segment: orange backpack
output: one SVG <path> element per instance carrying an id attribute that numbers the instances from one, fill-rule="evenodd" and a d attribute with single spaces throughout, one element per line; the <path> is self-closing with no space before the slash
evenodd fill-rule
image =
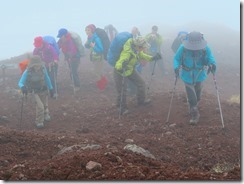
<path id="1" fill-rule="evenodd" d="M 29 59 L 26 59 L 24 60 L 23 61 L 19 63 L 19 67 L 21 71 L 21 76 L 27 67 L 30 61 Z"/>

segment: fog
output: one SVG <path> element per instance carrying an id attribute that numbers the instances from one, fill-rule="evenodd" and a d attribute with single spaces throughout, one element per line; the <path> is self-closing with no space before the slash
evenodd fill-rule
<path id="1" fill-rule="evenodd" d="M 8 0 L 1 3 L 0 19 L 2 24 L 1 29 L 1 41 L 0 50 L 1 48 L 0 60 L 11 58 L 33 50 L 33 41 L 34 37 L 39 36 L 50 35 L 56 37 L 59 29 L 63 27 L 75 32 L 81 35 L 83 42 L 86 40 L 85 29 L 87 25 L 92 23 L 99 27 L 103 27 L 109 24 L 113 24 L 119 31 L 130 31 L 133 26 L 137 26 L 143 35 L 150 32 L 152 25 L 158 25 L 160 33 L 166 42 L 174 38 L 178 31 L 184 30 L 188 31 L 195 30 L 204 32 L 206 37 L 213 46 L 218 44 L 211 40 L 214 38 L 223 43 L 219 44 L 222 48 L 216 48 L 216 51 L 220 50 L 222 53 L 228 44 L 237 44 L 227 42 L 225 33 L 228 33 L 231 38 L 234 33 L 234 40 L 238 37 L 240 26 L 240 1 L 235 0 L 217 1 L 207 0 L 203 1 L 197 0 L 147 0 L 143 1 L 139 0 L 108 1 L 92 0 L 94 1 L 74 0 L 67 1 L 65 0 L 42 0 L 40 4 L 35 1 L 24 0 L 20 1 L 14 0 Z M 222 27 L 229 32 L 222 32 Z"/>

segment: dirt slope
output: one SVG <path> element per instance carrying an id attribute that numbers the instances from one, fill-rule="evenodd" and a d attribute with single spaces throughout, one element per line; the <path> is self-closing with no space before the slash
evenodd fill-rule
<path id="1" fill-rule="evenodd" d="M 184 92 L 184 86 L 180 80 L 177 84 L 176 93 L 173 100 L 170 122 L 166 123 L 169 105 L 174 82 L 171 63 L 166 64 L 168 75 L 160 76 L 158 70 L 152 79 L 149 71 L 145 69 L 143 75 L 146 81 L 151 83 L 150 87 L 149 96 L 152 100 L 152 105 L 138 107 L 133 96 L 128 98 L 129 114 L 120 118 L 114 105 L 116 94 L 112 77 L 112 69 L 107 65 L 106 72 L 109 82 L 106 90 L 100 91 L 96 88 L 94 77 L 91 70 L 92 66 L 88 61 L 82 61 L 80 69 L 80 75 L 82 82 L 82 89 L 74 97 L 67 67 L 62 61 L 60 65 L 58 80 L 60 90 L 58 99 L 49 101 L 52 121 L 45 124 L 45 129 L 37 130 L 34 124 L 35 112 L 35 105 L 30 95 L 24 103 L 22 123 L 20 120 L 21 99 L 13 88 L 18 89 L 17 84 L 19 77 L 19 69 L 7 69 L 5 85 L 1 84 L 0 102 L 1 106 L 0 115 L 4 117 L 0 121 L 0 179 L 7 180 L 185 180 L 233 180 L 237 181 L 241 180 L 240 167 L 241 150 L 240 145 L 240 105 L 227 102 L 232 95 L 240 95 L 240 75 L 237 68 L 233 68 L 233 72 L 227 72 L 228 67 L 220 65 L 217 77 L 220 90 L 221 103 L 224 117 L 225 129 L 222 128 L 215 88 L 210 76 L 205 85 L 201 102 L 199 106 L 201 115 L 200 122 L 195 127 L 188 124 L 190 118 Z M 134 144 L 150 152 L 156 158 L 154 159 L 123 149 L 128 144 Z M 96 161 L 102 166 L 92 171 L 87 170 L 86 166 L 89 161 Z M 98 149 L 80 149 L 80 145 L 99 145 Z M 78 145 L 68 152 L 63 154 L 58 154 L 62 148 Z"/>

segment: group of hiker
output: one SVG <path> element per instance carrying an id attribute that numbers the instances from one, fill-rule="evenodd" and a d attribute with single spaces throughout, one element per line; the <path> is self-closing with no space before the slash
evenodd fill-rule
<path id="1" fill-rule="evenodd" d="M 156 63 L 163 75 L 166 73 L 162 56 L 162 37 L 158 32 L 158 26 L 154 25 L 151 32 L 145 36 L 141 36 L 139 29 L 134 26 L 130 32 L 118 32 L 114 26 L 110 24 L 102 29 L 97 27 L 93 24 L 88 24 L 84 30 L 87 35 L 87 39 L 83 46 L 79 35 L 64 28 L 59 29 L 57 37 L 60 39 L 56 42 L 55 38 L 51 36 L 39 36 L 34 39 L 34 47 L 32 55 L 30 56 L 28 64 L 20 79 L 18 84 L 24 96 L 31 92 L 33 94 L 36 102 L 36 116 L 35 123 L 37 128 L 44 128 L 44 121 L 50 121 L 51 119 L 48 108 L 48 95 L 57 99 L 58 95 L 57 76 L 60 51 L 64 54 L 65 61 L 68 63 L 72 85 L 75 93 L 81 89 L 80 79 L 78 72 L 80 61 L 85 54 L 85 48 L 89 49 L 89 59 L 94 65 L 94 71 L 98 87 L 101 81 L 108 83 L 104 71 L 105 60 L 114 68 L 113 73 L 117 94 L 116 107 L 117 105 L 119 115 L 124 115 L 129 112 L 126 101 L 127 91 L 133 88 L 136 94 L 138 106 L 150 104 L 151 100 L 146 97 L 146 85 L 141 73 L 146 61 L 151 63 L 150 69 L 153 73 Z M 175 53 L 173 64 L 176 79 L 180 77 L 185 84 L 185 88 L 191 116 L 190 124 L 196 124 L 199 120 L 200 114 L 198 108 L 198 104 L 200 100 L 202 88 L 202 82 L 206 79 L 209 72 L 215 73 L 216 69 L 216 62 L 206 41 L 202 33 L 194 31 L 190 32 L 181 31 L 174 41 L 171 48 Z M 104 86 L 99 88 L 104 90 Z"/>

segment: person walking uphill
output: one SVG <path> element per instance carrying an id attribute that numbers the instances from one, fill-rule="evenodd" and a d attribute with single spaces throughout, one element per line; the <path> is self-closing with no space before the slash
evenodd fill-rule
<path id="1" fill-rule="evenodd" d="M 176 53 L 174 57 L 174 70 L 177 78 L 180 74 L 180 78 L 181 78 L 185 84 L 185 88 L 187 95 L 190 112 L 191 118 L 189 124 L 195 124 L 199 122 L 200 114 L 198 108 L 198 104 L 200 100 L 201 96 L 202 88 L 202 82 L 206 79 L 209 72 L 216 73 L 216 63 L 214 57 L 211 52 L 210 48 L 208 46 L 206 41 L 203 36 L 204 35 L 199 32 L 194 31 L 187 34 L 185 41 L 184 39 L 182 44 L 179 48 Z M 208 66 L 208 72 L 206 70 Z M 180 71 L 181 68 L 181 73 Z"/>
<path id="2" fill-rule="evenodd" d="M 154 55 L 156 56 L 152 56 L 145 54 L 143 50 L 148 47 L 148 43 L 146 41 L 143 37 L 139 37 L 135 38 L 129 38 L 125 43 L 123 47 L 123 49 L 118 60 L 115 65 L 114 74 L 114 78 L 118 95 L 117 98 L 117 106 L 119 109 L 120 116 L 125 114 L 128 113 L 127 105 L 126 102 L 126 98 L 127 80 L 131 81 L 137 88 L 137 101 L 138 105 L 145 105 L 150 103 L 150 99 L 145 100 L 145 82 L 135 69 L 135 66 L 138 61 L 138 60 L 143 59 L 147 61 L 152 61 L 161 59 L 161 55 L 159 54 Z"/>
<path id="3" fill-rule="evenodd" d="M 78 67 L 79 69 L 81 55 L 76 44 L 74 39 L 72 37 L 72 33 L 70 33 L 67 29 L 63 28 L 61 28 L 58 33 L 57 37 L 59 38 L 58 43 L 59 47 L 62 51 L 65 57 L 65 59 L 68 63 L 70 71 L 71 78 L 72 80 L 72 84 L 74 88 L 74 92 L 79 91 L 80 89 L 80 80 L 78 72 Z"/>
<path id="4" fill-rule="evenodd" d="M 103 76 L 103 70 L 104 66 L 103 55 L 104 50 L 102 42 L 95 31 L 96 29 L 95 25 L 91 24 L 87 26 L 86 25 L 85 31 L 87 35 L 87 40 L 85 44 L 85 47 L 89 49 L 90 49 L 90 61 L 93 62 L 94 66 L 94 72 L 96 76 L 96 81 L 99 81 Z"/>
<path id="5" fill-rule="evenodd" d="M 34 95 L 35 100 L 36 104 L 36 116 L 35 123 L 37 128 L 43 128 L 44 126 L 44 121 L 50 121 L 50 116 L 48 106 L 48 88 L 50 92 L 50 95 L 52 98 L 54 93 L 53 88 L 51 82 L 46 69 L 43 62 L 40 57 L 36 55 L 37 56 L 32 56 L 26 70 L 25 70 L 20 79 L 18 83 L 18 85 L 22 91 L 23 95 L 27 95 L 27 93 L 33 93 Z"/>
<path id="6" fill-rule="evenodd" d="M 160 53 L 161 55 L 162 49 L 162 44 L 163 40 L 162 36 L 158 33 L 158 26 L 154 25 L 153 27 L 152 25 L 152 29 L 151 33 L 147 34 L 145 38 L 146 38 L 146 41 L 150 44 L 149 51 L 148 51 L 150 55 L 154 56 L 158 53 Z M 160 73 L 163 75 L 164 75 L 166 71 L 165 72 L 165 68 L 162 57 L 157 63 L 160 69 Z M 151 73 L 153 73 L 154 67 L 154 63 L 150 63 L 150 69 Z"/>
<path id="7" fill-rule="evenodd" d="M 55 91 L 55 92 L 54 96 L 57 97 L 57 79 L 58 63 L 59 57 L 57 52 L 54 47 L 50 44 L 48 42 L 44 41 L 43 37 L 39 36 L 34 39 L 34 45 L 35 47 L 33 51 L 33 55 L 37 55 L 40 56 L 41 60 L 44 61 L 45 65 L 53 87 L 54 87 Z"/>

